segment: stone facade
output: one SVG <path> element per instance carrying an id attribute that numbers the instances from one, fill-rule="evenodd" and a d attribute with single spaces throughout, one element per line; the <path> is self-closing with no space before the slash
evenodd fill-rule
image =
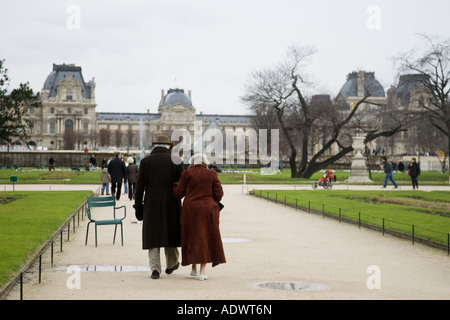
<path id="1" fill-rule="evenodd" d="M 42 108 L 30 108 L 30 116 L 33 123 L 29 145 L 46 148 L 50 150 L 58 150 L 67 148 L 67 144 L 72 144 L 71 149 L 75 149 L 79 150 L 92 145 L 95 140 L 93 137 L 97 131 L 97 115 L 95 109 L 96 105 L 95 100 L 95 83 L 93 79 L 87 83 L 84 81 L 81 68 L 73 65 L 59 65 L 53 64 L 53 70 L 48 76 L 41 91 Z M 73 133 L 71 137 L 65 138 L 70 135 L 70 131 Z"/>
<path id="2" fill-rule="evenodd" d="M 73 65 L 59 65 L 53 64 L 53 70 L 47 78 L 41 92 L 42 108 L 30 109 L 30 115 L 33 122 L 33 127 L 28 144 L 34 148 L 45 150 L 62 150 L 66 149 L 79 150 L 104 150 L 108 149 L 135 150 L 147 149 L 158 135 L 165 135 L 169 137 L 175 129 L 187 129 L 193 136 L 194 130 L 194 123 L 202 123 L 203 130 L 212 125 L 221 129 L 246 130 L 252 127 L 251 116 L 239 115 L 197 114 L 191 98 L 191 92 L 185 93 L 183 89 L 170 89 L 166 92 L 162 90 L 157 112 L 136 113 L 122 112 L 118 113 L 96 112 L 95 91 L 95 84 L 94 79 L 86 83 L 83 78 L 81 67 Z"/>

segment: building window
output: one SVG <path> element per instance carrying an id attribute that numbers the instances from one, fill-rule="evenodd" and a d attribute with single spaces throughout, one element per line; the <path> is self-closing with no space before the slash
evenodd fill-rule
<path id="1" fill-rule="evenodd" d="M 86 120 L 83 124 L 83 129 L 85 134 L 88 134 L 88 128 L 89 124 Z"/>
<path id="2" fill-rule="evenodd" d="M 71 101 L 72 101 L 72 90 L 70 89 L 69 88 L 66 92 L 66 100 Z"/>
<path id="3" fill-rule="evenodd" d="M 50 133 L 53 134 L 55 133 L 55 122 L 50 122 Z"/>
<path id="4" fill-rule="evenodd" d="M 55 111 L 54 107 L 51 107 L 50 112 L 52 114 L 56 113 L 55 112 Z"/>
<path id="5" fill-rule="evenodd" d="M 88 113 L 88 108 L 84 108 L 84 114 L 87 115 Z"/>
<path id="6" fill-rule="evenodd" d="M 73 121 L 69 119 L 65 121 L 65 129 L 72 129 L 73 131 Z"/>
<path id="7" fill-rule="evenodd" d="M 30 107 L 29 112 L 30 114 L 34 114 L 34 107 Z"/>
<path id="8" fill-rule="evenodd" d="M 67 114 L 71 114 L 71 108 L 69 108 L 71 107 L 67 108 Z"/>

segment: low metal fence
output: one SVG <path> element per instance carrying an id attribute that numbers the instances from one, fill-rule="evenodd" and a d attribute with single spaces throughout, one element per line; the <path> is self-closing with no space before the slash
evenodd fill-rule
<path id="1" fill-rule="evenodd" d="M 360 228 L 362 227 L 381 232 L 382 235 L 389 234 L 401 238 L 410 240 L 413 244 L 417 242 L 428 246 L 446 251 L 448 256 L 450 255 L 450 233 L 445 233 L 399 222 L 391 219 L 381 218 L 368 215 L 361 212 L 346 210 L 347 216 L 344 216 L 342 208 L 333 207 L 328 205 L 313 203 L 310 201 L 301 201 L 297 198 L 288 197 L 284 195 L 280 195 L 274 191 L 252 190 L 248 194 L 264 199 L 300 210 L 334 219 L 340 222 L 344 222 L 356 225 Z M 420 231 L 426 231 L 442 238 L 442 242 L 434 241 L 420 236 Z M 395 229 L 388 226 L 397 225 L 402 227 Z M 399 229 L 407 229 L 410 228 L 410 232 L 399 231 Z M 363 217 L 372 222 L 363 222 Z"/>
<path id="2" fill-rule="evenodd" d="M 23 300 L 23 290 L 25 281 L 24 278 L 24 274 L 28 272 L 32 267 L 36 267 L 37 263 L 38 282 L 41 283 L 42 267 L 42 256 L 50 249 L 50 264 L 53 268 L 55 245 L 59 245 L 59 252 L 63 252 L 63 245 L 65 237 L 66 241 L 70 241 L 71 229 L 74 234 L 77 228 L 80 224 L 80 219 L 83 220 L 86 215 L 87 202 L 84 202 L 61 226 L 39 250 L 33 256 L 8 284 L 3 287 L 0 293 L 0 300 L 6 299 L 16 285 L 20 285 L 19 297 L 20 295 L 20 300 Z"/>

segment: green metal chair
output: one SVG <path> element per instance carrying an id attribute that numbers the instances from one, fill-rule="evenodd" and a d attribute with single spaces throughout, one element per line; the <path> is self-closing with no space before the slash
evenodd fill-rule
<path id="1" fill-rule="evenodd" d="M 116 200 L 114 196 L 110 196 L 106 197 L 87 197 L 87 213 L 89 221 L 87 225 L 86 238 L 85 245 L 87 245 L 89 229 L 90 224 L 93 223 L 95 224 L 95 245 L 97 248 L 97 225 L 115 225 L 113 244 L 115 243 L 116 232 L 117 230 L 117 225 L 121 225 L 121 241 L 123 247 L 123 226 L 122 222 L 126 217 L 126 206 L 116 207 Z M 113 210 L 113 219 L 105 220 L 98 220 L 94 219 L 92 214 L 91 209 L 97 207 L 111 207 Z M 116 209 L 124 209 L 124 216 L 121 218 L 116 218 Z"/>

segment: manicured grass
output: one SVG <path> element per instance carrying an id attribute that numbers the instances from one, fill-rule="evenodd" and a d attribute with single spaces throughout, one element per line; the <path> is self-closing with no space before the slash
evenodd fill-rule
<path id="1" fill-rule="evenodd" d="M 100 175 L 101 175 L 100 171 L 73 171 L 67 168 L 64 170 L 51 171 L 45 170 L 38 170 L 30 168 L 22 168 L 17 170 L 11 169 L 0 169 L 0 183 L 6 184 L 6 183 L 10 184 L 10 176 L 17 176 L 18 180 L 15 184 L 88 184 L 101 184 Z"/>
<path id="2" fill-rule="evenodd" d="M 223 172 L 218 174 L 220 181 L 225 184 L 242 184 L 244 180 L 244 173 L 245 175 L 246 183 L 251 184 L 302 184 L 315 182 L 323 175 L 323 171 L 315 172 L 310 179 L 300 178 L 290 178 L 290 169 L 285 169 L 278 173 L 271 175 L 261 175 L 259 170 L 240 169 L 233 172 Z M 449 185 L 449 174 L 447 173 L 443 174 L 438 172 L 422 172 L 419 178 L 419 184 L 436 185 Z M 411 178 L 405 173 L 394 173 L 394 178 L 399 185 L 411 185 Z M 369 184 L 383 184 L 385 175 L 383 172 L 376 171 L 378 172 L 372 172 L 372 179 L 374 182 Z M 349 177 L 349 172 L 345 170 L 337 170 L 335 173 L 337 177 L 337 183 L 344 183 Z"/>
<path id="3" fill-rule="evenodd" d="M 382 227 L 384 218 L 384 228 L 398 231 L 408 234 L 412 234 L 412 228 L 414 224 L 414 235 L 426 239 L 441 243 L 447 244 L 447 236 L 450 232 L 450 192 L 442 191 L 425 192 L 419 191 L 363 191 L 329 190 L 319 189 L 315 190 L 253 190 L 253 194 L 265 196 L 275 199 L 281 203 L 285 202 L 319 211 L 324 211 L 331 214 L 356 221 L 360 218 L 360 222 Z"/>
<path id="4" fill-rule="evenodd" d="M 77 209 L 86 199 L 93 192 L 89 191 L 29 191 L 27 192 L 0 192 L 0 287 L 6 284 L 11 278 L 27 261 L 58 229 Z"/>
<path id="5" fill-rule="evenodd" d="M 10 176 L 18 176 L 17 184 L 100 184 L 100 171 L 72 171 L 67 169 L 63 171 L 34 170 L 30 168 L 22 168 L 17 170 L 9 169 L 0 169 L 0 184 L 10 183 Z M 324 173 L 320 171 L 315 173 L 310 179 L 298 178 L 290 178 L 290 169 L 285 169 L 278 173 L 271 175 L 262 175 L 259 169 L 249 169 L 243 168 L 230 170 L 225 168 L 222 173 L 218 173 L 220 181 L 224 184 L 243 184 L 245 174 L 246 183 L 251 184 L 296 184 L 311 183 L 318 180 Z M 443 174 L 437 172 L 423 172 L 419 178 L 419 184 L 438 185 L 449 185 L 449 173 Z M 394 173 L 394 178 L 399 185 L 411 185 L 410 177 L 405 173 Z M 372 176 L 373 184 L 383 184 L 385 174 L 381 172 L 372 172 Z M 349 171 L 337 170 L 336 173 L 338 183 L 344 183 L 349 176 Z"/>

